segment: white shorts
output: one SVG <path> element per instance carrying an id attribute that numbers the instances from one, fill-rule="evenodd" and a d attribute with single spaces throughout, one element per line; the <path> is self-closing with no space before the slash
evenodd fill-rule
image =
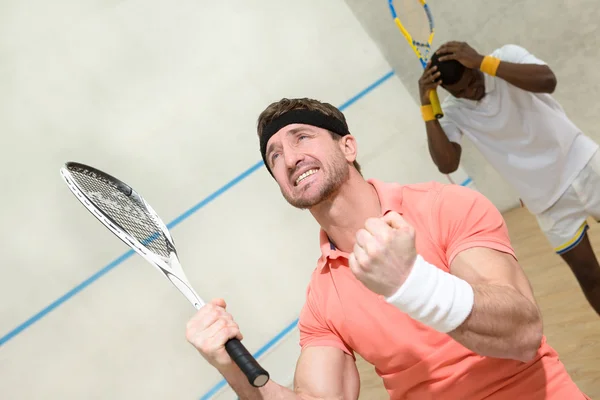
<path id="1" fill-rule="evenodd" d="M 559 199 L 550 208 L 535 216 L 541 229 L 553 247 L 556 253 L 562 254 L 570 250 L 580 242 L 588 229 L 587 218 L 591 217 L 600 222 L 600 151 L 596 151 L 589 162 Z"/>

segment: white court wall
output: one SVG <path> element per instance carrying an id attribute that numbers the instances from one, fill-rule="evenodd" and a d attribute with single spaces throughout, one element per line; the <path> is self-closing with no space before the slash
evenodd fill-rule
<path id="1" fill-rule="evenodd" d="M 111 1 L 7 1 L 0 4 L 0 128 L 3 140 L 1 164 L 4 181 L 1 237 L 5 252 L 0 285 L 0 394 L 6 399 L 131 399 L 198 399 L 219 384 L 220 377 L 185 340 L 185 325 L 195 309 L 157 272 L 138 256 L 129 256 L 128 249 L 81 206 L 60 179 L 58 169 L 68 159 L 88 163 L 113 174 L 137 188 L 167 222 L 177 220 L 173 232 L 188 279 L 203 298 L 224 297 L 242 329 L 246 346 L 254 353 L 294 321 L 303 302 L 306 284 L 318 256 L 318 228 L 308 213 L 289 208 L 267 171 L 261 166 L 254 126 L 258 115 L 267 104 L 282 97 L 312 97 L 343 107 L 359 145 L 359 158 L 366 176 L 408 183 L 431 180 L 446 181 L 429 160 L 417 105 L 342 0 L 290 2 L 272 0 L 223 2 Z M 288 385 L 299 349 L 294 330 L 260 359 L 276 381 Z M 225 389 L 220 397 L 232 397 Z"/>
<path id="2" fill-rule="evenodd" d="M 553 95 L 576 125 L 595 141 L 600 142 L 600 133 L 597 127 L 597 116 L 600 111 L 600 102 L 588 100 L 597 97 L 600 92 L 600 69 L 594 67 L 600 58 L 600 49 L 596 45 L 600 27 L 600 8 L 597 0 L 564 1 L 560 0 L 508 0 L 480 3 L 464 1 L 427 0 L 434 21 L 435 35 L 433 41 L 434 50 L 446 41 L 465 41 L 485 55 L 506 44 L 516 44 L 522 46 L 547 63 L 553 70 L 559 83 Z M 365 30 L 375 42 L 414 99 L 418 101 L 418 80 L 422 73 L 420 63 L 393 21 L 387 1 L 379 0 L 345 0 Z M 464 138 L 462 145 L 461 167 L 472 177 L 478 190 L 491 200 L 502 212 L 519 206 L 518 194 L 482 155 L 468 138 Z M 447 96 L 447 92 L 440 88 L 437 93 L 442 101 Z M 411 4 L 418 6 L 418 0 L 410 0 Z M 424 134 L 419 141 L 427 141 Z M 393 0 L 398 9 L 399 0 Z M 404 14 L 403 20 L 409 18 Z"/>

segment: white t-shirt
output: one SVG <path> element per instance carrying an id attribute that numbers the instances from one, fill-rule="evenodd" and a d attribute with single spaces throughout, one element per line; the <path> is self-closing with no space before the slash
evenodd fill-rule
<path id="1" fill-rule="evenodd" d="M 444 117 L 439 121 L 450 141 L 460 143 L 463 134 L 467 136 L 496 170 L 513 186 L 531 212 L 537 214 L 551 206 L 564 192 L 575 177 L 587 163 L 598 148 L 598 144 L 582 133 L 578 127 L 568 118 L 560 105 L 550 94 L 534 93 L 520 89 L 499 78 L 484 74 L 486 94 L 480 101 L 454 98 L 451 94 L 443 102 Z M 506 45 L 494 51 L 491 55 L 508 62 L 546 64 L 518 45 Z"/>

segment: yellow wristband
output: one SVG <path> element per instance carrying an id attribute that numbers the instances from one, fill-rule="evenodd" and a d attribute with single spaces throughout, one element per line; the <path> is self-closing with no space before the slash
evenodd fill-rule
<path id="1" fill-rule="evenodd" d="M 422 105 L 421 107 L 421 111 L 423 119 L 426 122 L 436 119 L 433 111 L 433 107 L 430 105 Z"/>
<path id="2" fill-rule="evenodd" d="M 481 63 L 480 68 L 481 71 L 491 76 L 495 76 L 499 65 L 501 61 L 501 60 L 495 57 L 489 56 L 485 56 Z"/>

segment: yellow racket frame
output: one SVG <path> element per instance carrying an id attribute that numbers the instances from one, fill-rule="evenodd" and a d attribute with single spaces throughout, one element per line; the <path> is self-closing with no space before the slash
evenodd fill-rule
<path id="1" fill-rule="evenodd" d="M 433 19 L 430 11 L 428 5 L 425 0 L 418 0 L 423 7 L 429 21 L 430 33 L 426 44 L 424 43 L 416 42 L 404 26 L 397 14 L 393 5 L 393 0 L 388 0 L 388 2 L 393 19 L 395 23 L 406 40 L 409 44 L 420 61 L 424 70 L 428 61 L 427 55 L 423 55 L 416 46 L 419 45 L 431 49 L 431 44 L 432 44 L 435 32 Z M 439 119 L 444 116 L 439 99 L 436 90 L 430 90 L 429 97 L 435 117 Z"/>

